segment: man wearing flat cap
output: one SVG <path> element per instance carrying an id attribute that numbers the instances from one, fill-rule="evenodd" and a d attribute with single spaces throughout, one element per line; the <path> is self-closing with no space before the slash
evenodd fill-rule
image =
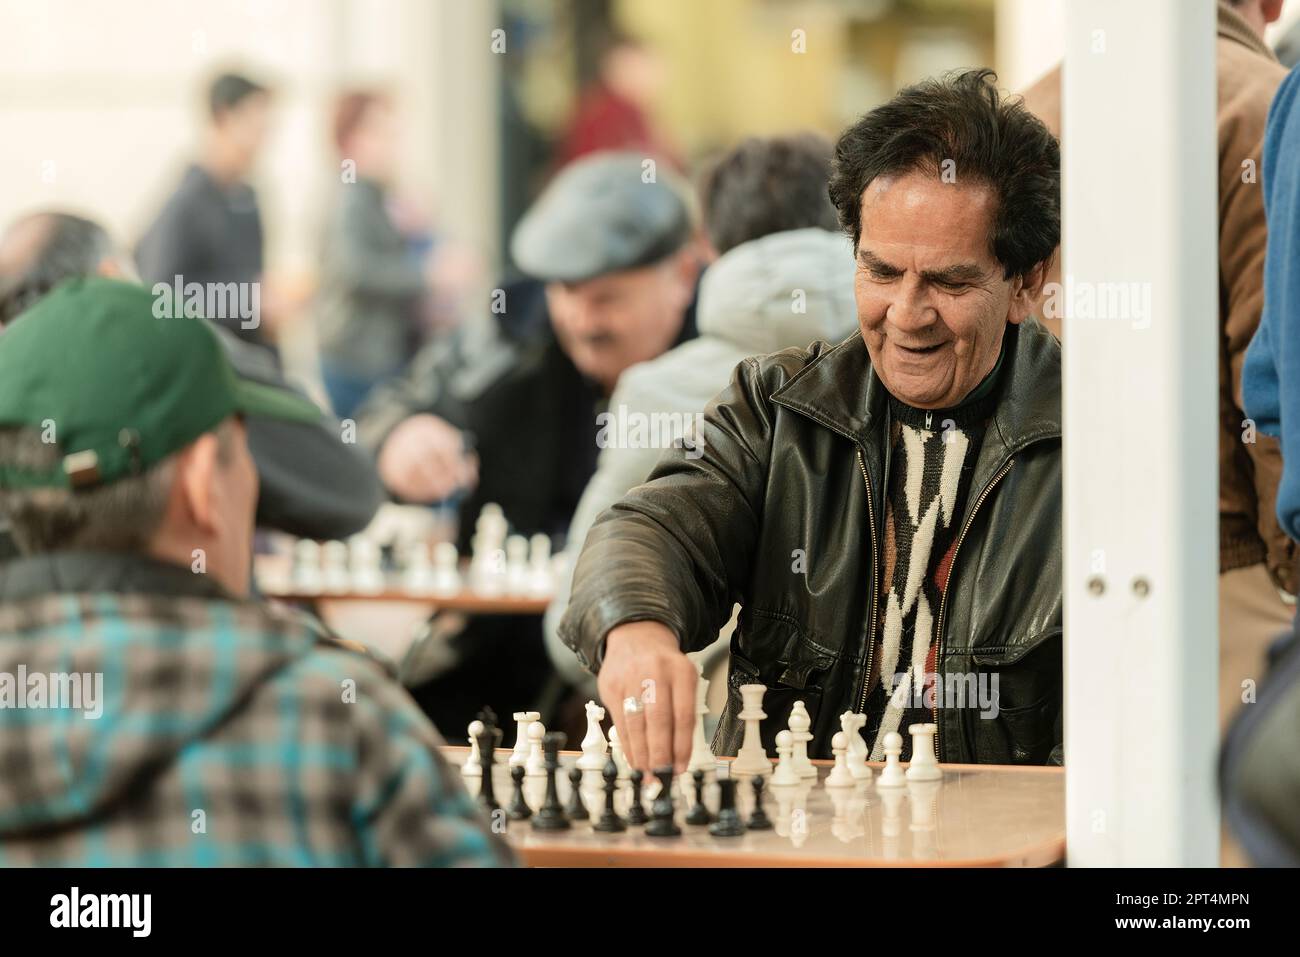
<path id="1" fill-rule="evenodd" d="M 382 481 L 397 500 L 431 504 L 461 493 L 459 548 L 468 552 L 475 522 L 484 503 L 498 503 L 515 534 L 563 536 L 597 460 L 598 417 L 625 368 L 657 356 L 694 335 L 693 302 L 700 261 L 688 192 L 639 153 L 604 152 L 585 157 L 561 171 L 522 219 L 510 242 L 514 261 L 529 278 L 496 291 L 489 319 L 447 342 L 428 346 L 401 380 L 379 391 L 358 416 L 360 440 L 375 451 Z M 556 686 L 537 617 L 475 618 L 449 642 L 455 662 L 405 676 L 436 724 L 463 728 L 485 704 L 504 715 L 535 704 Z"/>
<path id="2" fill-rule="evenodd" d="M 258 475 L 248 447 L 244 416 L 310 424 L 321 414 L 306 398 L 238 376 L 208 322 L 195 317 L 155 318 L 152 292 L 132 283 L 91 276 L 66 280 L 0 334 L 0 505 L 22 554 L 0 573 L 0 812 L 0 861 L 9 866 L 337 866 L 495 864 L 513 860 L 440 755 L 441 738 L 407 695 L 375 661 L 321 631 L 311 620 L 248 597 Z"/>

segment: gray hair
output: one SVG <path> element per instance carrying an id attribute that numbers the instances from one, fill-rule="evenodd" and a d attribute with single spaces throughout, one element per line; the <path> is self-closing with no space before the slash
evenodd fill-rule
<path id="1" fill-rule="evenodd" d="M 93 221 L 61 211 L 48 211 L 30 214 L 12 225 L 9 232 L 33 222 L 39 223 L 44 229 L 40 245 L 26 254 L 16 270 L 0 276 L 0 327 L 7 324 L 42 298 L 66 278 L 93 275 L 102 261 L 116 253 L 113 241 L 105 229 Z"/>
<path id="2" fill-rule="evenodd" d="M 175 456 L 169 456 L 137 476 L 128 476 L 105 485 L 82 489 L 58 488 L 0 488 L 0 514 L 11 522 L 11 534 L 18 549 L 25 554 L 75 550 L 123 552 L 144 552 L 163 521 L 175 476 Z M 36 429 L 24 428 L 0 428 L 0 467 L 46 472 L 59 467 L 64 454 L 57 443 L 45 443 Z M 230 419 L 216 429 L 219 461 L 228 461 L 234 444 Z"/>

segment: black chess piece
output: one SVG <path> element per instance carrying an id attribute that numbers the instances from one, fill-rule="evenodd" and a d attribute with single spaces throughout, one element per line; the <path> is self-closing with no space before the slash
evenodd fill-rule
<path id="1" fill-rule="evenodd" d="M 705 775 L 702 770 L 697 770 L 692 773 L 695 802 L 686 815 L 685 821 L 688 825 L 701 826 L 710 824 L 713 820 L 712 814 L 708 810 L 703 801 L 704 779 Z"/>
<path id="2" fill-rule="evenodd" d="M 717 821 L 709 826 L 709 834 L 715 837 L 730 837 L 741 836 L 745 831 L 745 827 L 736 808 L 736 780 L 728 776 L 720 778 L 718 782 L 721 790 L 720 806 Z"/>
<path id="3" fill-rule="evenodd" d="M 575 765 L 569 770 L 570 794 L 569 800 L 565 807 L 565 812 L 571 821 L 584 821 L 589 820 L 590 816 L 581 795 L 581 787 L 583 779 L 583 771 Z"/>
<path id="4" fill-rule="evenodd" d="M 628 826 L 616 812 L 615 803 L 618 770 L 617 765 L 612 756 L 608 760 L 602 772 L 602 777 L 604 782 L 605 802 L 604 809 L 599 819 L 593 826 L 593 830 L 604 833 L 613 833 L 625 831 Z"/>
<path id="5" fill-rule="evenodd" d="M 635 769 L 630 773 L 632 790 L 631 803 L 626 819 L 630 825 L 644 825 L 649 819 L 642 803 L 641 793 L 644 775 L 640 769 Z"/>
<path id="6" fill-rule="evenodd" d="M 660 784 L 660 790 L 652 804 L 650 821 L 645 828 L 646 835 L 657 837 L 673 837 L 680 836 L 682 832 L 674 820 L 675 813 L 671 793 L 673 770 L 671 766 L 657 768 L 654 773 Z"/>
<path id="7" fill-rule="evenodd" d="M 748 830 L 767 830 L 773 828 L 773 824 L 766 814 L 763 805 L 763 798 L 765 786 L 765 780 L 763 775 L 755 775 L 752 781 L 754 796 L 754 808 L 747 824 Z"/>
<path id="8" fill-rule="evenodd" d="M 532 811 L 527 803 L 524 793 L 524 787 L 525 769 L 523 765 L 516 765 L 509 770 L 513 783 L 513 791 L 511 801 L 506 810 L 507 816 L 510 820 L 525 820 L 532 816 Z"/>
<path id="9" fill-rule="evenodd" d="M 571 826 L 558 797 L 556 775 L 559 768 L 559 751 L 568 737 L 562 732 L 548 732 L 543 739 L 544 765 L 546 776 L 546 795 L 542 806 L 532 820 L 532 829 L 544 831 L 569 830 Z"/>
<path id="10" fill-rule="evenodd" d="M 494 796 L 493 771 L 495 760 L 495 749 L 502 735 L 501 729 L 484 721 L 484 730 L 476 737 L 480 752 L 481 782 L 477 801 L 490 818 L 500 808 Z"/>

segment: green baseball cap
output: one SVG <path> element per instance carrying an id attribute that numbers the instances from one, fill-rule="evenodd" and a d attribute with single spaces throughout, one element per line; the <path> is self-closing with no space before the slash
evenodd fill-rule
<path id="1" fill-rule="evenodd" d="M 0 487 L 81 487 L 104 484 L 144 471 L 238 413 L 301 423 L 318 421 L 321 413 L 311 402 L 284 390 L 238 378 L 207 320 L 182 315 L 141 285 L 99 277 L 79 277 L 63 282 L 0 333 L 0 426 L 26 426 L 49 436 L 64 454 L 58 469 L 41 473 L 0 465 Z"/>

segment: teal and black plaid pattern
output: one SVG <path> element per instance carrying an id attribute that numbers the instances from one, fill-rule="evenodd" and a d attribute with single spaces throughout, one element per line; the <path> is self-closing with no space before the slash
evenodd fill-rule
<path id="1" fill-rule="evenodd" d="M 102 715 L 95 719 L 71 708 L 0 707 L 0 866 L 443 866 L 512 864 L 512 854 L 479 811 L 438 751 L 442 738 L 406 694 L 374 661 L 335 644 L 288 611 L 253 602 L 142 594 L 49 594 L 5 604 L 0 610 L 0 674 L 102 674 Z"/>

